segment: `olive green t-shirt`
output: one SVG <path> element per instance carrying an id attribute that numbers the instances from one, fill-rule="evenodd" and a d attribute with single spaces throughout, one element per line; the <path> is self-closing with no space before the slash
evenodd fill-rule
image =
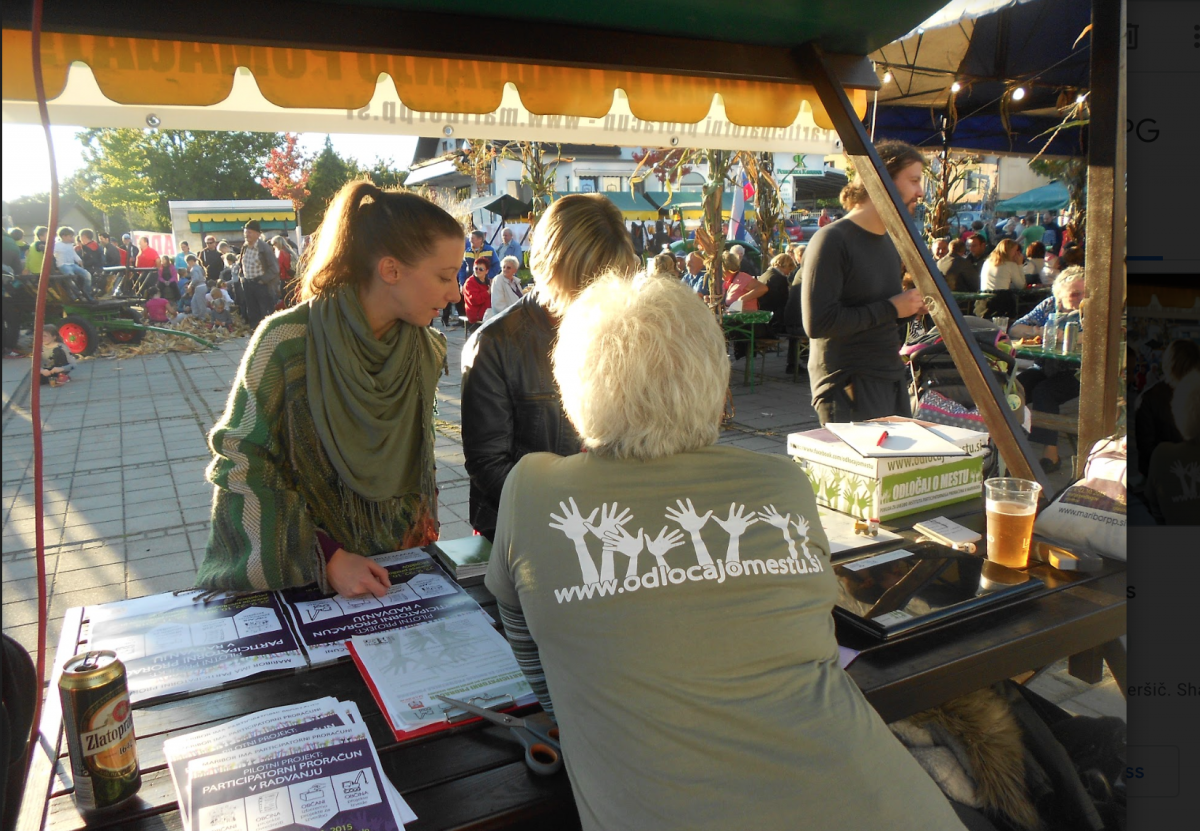
<path id="1" fill-rule="evenodd" d="M 608 460 L 588 453 L 566 458 L 540 452 L 523 457 L 505 483 L 486 584 L 501 602 L 521 607 L 540 654 L 561 732 L 565 760 L 584 829 L 874 829 L 929 831 L 963 828 L 938 788 L 895 739 L 838 663 L 832 618 L 835 584 L 811 486 L 800 468 L 786 459 L 725 447 L 713 447 L 649 462 Z"/>

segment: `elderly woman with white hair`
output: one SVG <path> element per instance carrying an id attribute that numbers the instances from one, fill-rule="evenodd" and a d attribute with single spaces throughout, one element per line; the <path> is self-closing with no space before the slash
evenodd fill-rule
<path id="1" fill-rule="evenodd" d="M 1038 412 L 1057 414 L 1061 405 L 1079 396 L 1080 387 L 1076 365 L 1048 358 L 1040 364 L 1019 374 L 1017 379 L 1023 386 L 1031 408 Z M 1078 312 L 1085 297 L 1084 268 L 1075 265 L 1061 272 L 1052 285 L 1052 294 L 1010 327 L 1010 334 L 1015 337 L 1039 337 L 1050 315 Z M 1043 453 L 1040 463 L 1043 469 L 1051 474 L 1061 467 L 1057 444 L 1058 432 L 1042 427 L 1034 427 L 1030 434 L 1032 443 L 1043 445 Z"/>
<path id="2" fill-rule="evenodd" d="M 491 282 L 491 305 L 484 315 L 484 321 L 488 320 L 519 301 L 524 293 L 521 283 L 517 275 L 521 262 L 514 256 L 504 256 L 501 262 L 501 271 Z"/>
<path id="3" fill-rule="evenodd" d="M 583 292 L 565 313 L 552 360 L 563 406 L 589 452 L 567 457 L 544 453 L 526 455 L 505 482 L 486 585 L 495 594 L 508 637 L 543 706 L 558 719 L 566 764 L 583 828 L 727 829 L 732 828 L 914 829 L 962 829 L 952 808 L 839 666 L 831 611 L 837 588 L 812 489 L 802 470 L 784 458 L 716 444 L 729 373 L 721 327 L 692 291 L 675 279 L 603 277 Z"/>

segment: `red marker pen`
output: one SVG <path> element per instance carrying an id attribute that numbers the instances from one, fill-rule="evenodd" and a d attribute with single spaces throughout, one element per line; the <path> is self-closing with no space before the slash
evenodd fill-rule
<path id="1" fill-rule="evenodd" d="M 883 431 L 880 436 L 876 444 L 877 447 L 883 445 L 884 441 L 888 438 L 889 434 L 887 431 Z"/>

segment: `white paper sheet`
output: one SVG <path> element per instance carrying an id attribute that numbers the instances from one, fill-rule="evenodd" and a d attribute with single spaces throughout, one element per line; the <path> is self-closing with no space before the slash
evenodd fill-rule
<path id="1" fill-rule="evenodd" d="M 875 536 L 854 533 L 855 518 L 821 506 L 818 510 L 822 526 L 830 542 L 831 554 L 835 555 L 842 552 L 880 543 L 903 540 L 900 535 L 880 528 Z"/>
<path id="2" fill-rule="evenodd" d="M 885 458 L 907 456 L 966 456 L 967 452 L 923 426 L 908 421 L 880 422 L 828 423 L 823 426 L 839 437 L 864 458 Z M 887 435 L 882 444 L 877 443 L 885 431 Z"/>
<path id="3" fill-rule="evenodd" d="M 490 699 L 510 694 L 517 703 L 532 703 L 534 696 L 506 640 L 490 626 L 483 614 L 467 614 L 383 633 L 352 637 L 351 643 L 376 692 L 395 732 L 410 731 L 447 720 L 445 707 L 435 696 L 442 695 L 461 700 L 482 697 Z"/>

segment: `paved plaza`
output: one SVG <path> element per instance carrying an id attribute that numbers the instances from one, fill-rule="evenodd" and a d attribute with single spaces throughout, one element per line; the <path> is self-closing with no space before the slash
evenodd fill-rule
<path id="1" fill-rule="evenodd" d="M 220 416 L 247 340 L 237 337 L 211 351 L 82 361 L 65 387 L 42 389 L 46 563 L 49 595 L 48 665 L 52 662 L 65 611 L 70 608 L 191 587 L 209 532 L 212 489 L 202 475 L 210 457 L 204 437 Z M 32 429 L 29 407 L 29 360 L 3 360 L 3 629 L 32 651 L 36 645 L 37 603 L 33 490 Z M 803 373 L 796 382 L 784 372 L 785 355 L 770 353 L 765 358 L 765 377 L 752 390 L 743 384 L 742 362 L 733 371 L 733 427 L 723 432 L 719 442 L 765 453 L 786 454 L 786 434 L 818 426 Z M 460 353 L 466 337 L 461 329 L 448 331 L 450 372 L 439 383 L 437 456 L 443 538 L 468 537 L 468 483 L 460 437 Z M 1111 676 L 1090 686 L 1066 674 L 1064 660 L 1032 682 L 1038 692 L 1075 713 L 1125 716 L 1125 704 Z"/>

